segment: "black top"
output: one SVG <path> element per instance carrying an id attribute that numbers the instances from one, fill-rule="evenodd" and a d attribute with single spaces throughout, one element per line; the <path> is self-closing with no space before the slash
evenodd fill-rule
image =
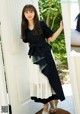
<path id="1" fill-rule="evenodd" d="M 23 42 L 26 43 L 28 42 L 32 44 L 32 43 L 36 43 L 40 42 L 38 43 L 45 42 L 45 37 L 47 39 L 48 37 L 49 39 L 50 35 L 51 37 L 54 32 L 51 30 L 50 29 L 44 21 L 39 21 L 40 23 L 41 28 L 43 32 L 43 34 L 39 35 L 35 35 L 37 36 L 33 35 L 33 30 L 27 29 L 26 33 L 26 37 L 24 41 L 23 39 Z"/>

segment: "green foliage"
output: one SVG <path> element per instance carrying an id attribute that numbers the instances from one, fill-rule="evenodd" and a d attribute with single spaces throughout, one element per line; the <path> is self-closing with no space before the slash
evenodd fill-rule
<path id="1" fill-rule="evenodd" d="M 59 1 L 57 0 L 39 0 L 39 5 L 40 15 L 40 19 L 42 19 L 46 21 L 47 25 L 50 25 L 48 26 L 52 28 L 50 29 L 53 29 L 54 23 L 54 22 L 57 16 L 58 18 L 58 16 L 61 17 L 58 15 L 61 15 L 61 6 Z M 59 21 L 59 20 L 58 19 L 58 21 Z"/>
<path id="2" fill-rule="evenodd" d="M 54 32 L 59 28 L 60 24 L 60 22 L 62 19 L 61 5 L 59 0 L 39 0 L 38 4 L 39 3 L 40 18 L 41 19 L 43 19 L 46 23 Z M 56 60 L 57 59 L 58 61 L 58 58 L 61 62 L 61 65 L 66 65 L 67 67 L 67 59 L 66 52 L 65 43 L 64 34 L 64 30 L 54 42 L 50 43 L 52 45 L 52 49 Z"/>

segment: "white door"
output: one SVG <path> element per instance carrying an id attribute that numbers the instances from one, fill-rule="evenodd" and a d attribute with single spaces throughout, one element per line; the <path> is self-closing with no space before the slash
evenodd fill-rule
<path id="1" fill-rule="evenodd" d="M 73 98 L 75 113 L 76 114 L 80 114 L 80 107 L 79 109 L 80 103 L 80 53 L 79 55 L 74 53 L 74 57 L 72 53 L 71 55 L 71 6 L 73 3 L 68 2 L 61 0 L 62 12 L 63 16 L 64 28 L 65 38 L 66 44 L 67 54 L 68 60 L 69 70 L 71 81 L 72 86 Z M 76 0 L 75 4 L 76 3 L 77 3 L 78 0 Z"/>
<path id="2" fill-rule="evenodd" d="M 12 114 L 34 114 L 42 108 L 42 104 L 40 104 L 36 103 L 31 100 L 30 101 L 29 86 L 29 77 L 28 62 L 27 51 L 28 53 L 28 48 L 27 44 L 24 44 L 20 38 L 20 34 L 21 20 L 21 14 L 23 6 L 29 3 L 31 3 L 36 6 L 38 9 L 38 5 L 37 0 L 34 1 L 34 4 L 32 0 L 27 1 L 25 0 L 2 0 L 4 1 L 0 1 L 1 2 L 0 5 L 1 11 L 0 15 L 1 29 L 1 35 L 3 47 L 4 56 L 7 80 L 8 90 L 9 98 L 9 102 L 11 105 L 12 110 Z"/>
<path id="3" fill-rule="evenodd" d="M 4 68 L 2 56 L 2 49 L 1 40 L 0 42 L 0 114 L 5 114 L 3 113 L 9 114 L 8 107 L 8 102 L 6 89 L 5 78 L 4 72 Z M 6 110 L 2 109 L 5 107 L 6 107 Z"/>

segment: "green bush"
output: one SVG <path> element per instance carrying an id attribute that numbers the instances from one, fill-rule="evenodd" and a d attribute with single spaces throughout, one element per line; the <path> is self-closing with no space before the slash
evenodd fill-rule
<path id="1" fill-rule="evenodd" d="M 51 29 L 52 30 L 55 32 L 59 27 L 60 23 L 60 22 L 62 19 L 61 5 L 59 0 L 39 0 L 39 7 L 40 15 L 40 19 L 43 19 L 46 23 Z M 62 31 L 62 32 L 59 36 L 54 42 L 50 43 L 52 45 L 52 49 L 56 60 L 60 59 L 59 60 L 61 61 L 62 65 L 66 65 L 67 68 L 67 61 L 66 48 L 65 44 L 64 31 Z"/>

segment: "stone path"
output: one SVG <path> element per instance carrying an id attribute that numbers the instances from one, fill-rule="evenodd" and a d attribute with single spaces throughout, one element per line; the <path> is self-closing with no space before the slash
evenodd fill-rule
<path id="1" fill-rule="evenodd" d="M 73 101 L 72 93 L 71 88 L 71 84 L 64 84 L 63 87 L 64 92 L 66 99 L 65 101 L 61 102 L 60 101 L 58 107 L 64 109 L 68 111 L 72 114 L 75 114 L 74 106 Z"/>

